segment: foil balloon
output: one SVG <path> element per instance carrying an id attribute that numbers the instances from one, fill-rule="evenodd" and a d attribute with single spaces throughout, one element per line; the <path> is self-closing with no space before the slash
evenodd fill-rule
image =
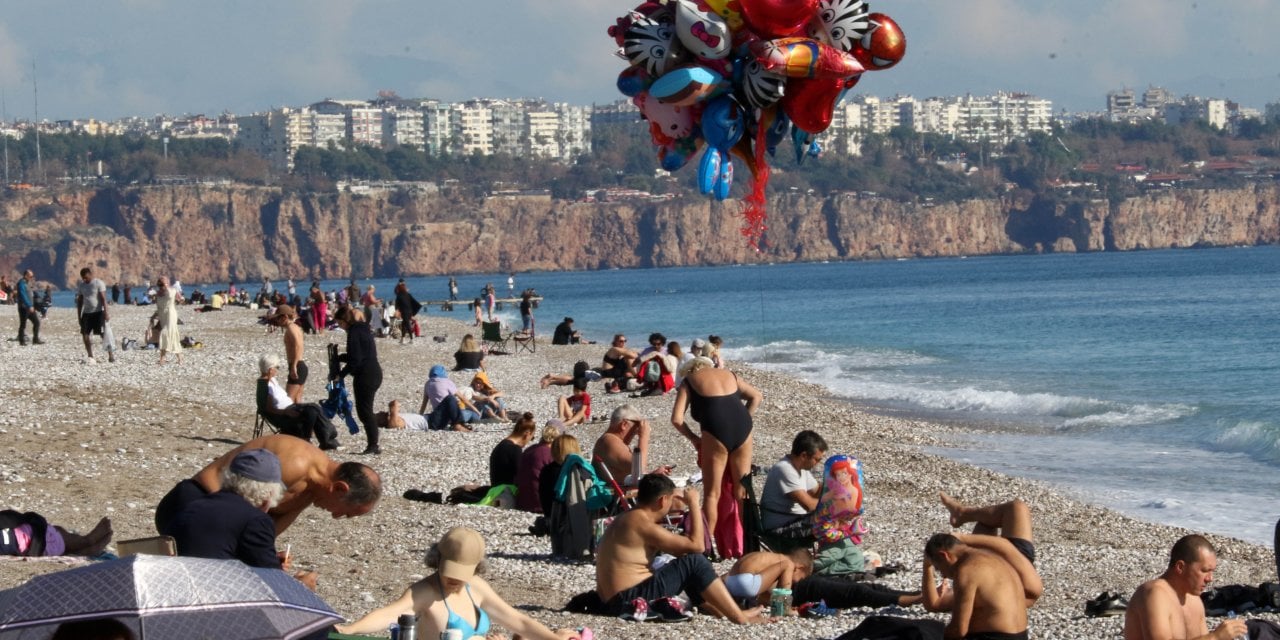
<path id="1" fill-rule="evenodd" d="M 854 56 L 809 38 L 799 37 L 792 37 L 754 43 L 750 48 L 752 53 L 767 70 L 793 78 L 842 78 L 861 73 L 865 70 L 863 66 Z"/>
<path id="2" fill-rule="evenodd" d="M 655 81 L 649 89 L 649 95 L 663 103 L 681 106 L 688 106 L 706 99 L 722 87 L 723 79 L 719 74 L 703 67 L 693 66 L 674 69 Z"/>
<path id="3" fill-rule="evenodd" d="M 759 35 L 766 38 L 777 38 L 793 35 L 808 23 L 817 9 L 818 0 L 737 0 L 746 24 Z"/>
<path id="4" fill-rule="evenodd" d="M 865 0 L 819 0 L 818 13 L 811 33 L 819 35 L 824 42 L 831 45 L 844 52 L 851 52 L 870 28 L 869 9 Z"/>
<path id="5" fill-rule="evenodd" d="M 664 6 L 656 2 L 644 2 L 626 15 L 616 19 L 615 24 L 607 28 L 607 32 L 615 41 L 618 47 L 625 47 L 626 32 L 636 20 L 654 16 L 654 21 L 659 22 L 665 21 L 659 18 L 664 11 L 669 14 Z"/>
<path id="6" fill-rule="evenodd" d="M 651 96 L 646 92 L 636 96 L 633 100 L 642 113 L 662 135 L 669 139 L 676 139 L 689 136 L 694 131 L 694 111 L 691 107 L 663 103 Z M 663 144 L 666 140 L 656 139 L 657 144 Z"/>
<path id="7" fill-rule="evenodd" d="M 634 65 L 642 66 L 651 77 L 659 77 L 674 67 L 679 56 L 675 41 L 675 31 L 673 25 L 645 18 L 635 21 L 627 31 L 623 51 L 628 60 Z"/>
<path id="8" fill-rule="evenodd" d="M 737 82 L 739 93 L 748 106 L 758 109 L 770 107 L 784 96 L 786 77 L 768 70 L 757 60 L 753 58 L 747 58 L 744 62 L 737 65 L 734 72 L 738 75 Z"/>
<path id="9" fill-rule="evenodd" d="M 659 150 L 659 159 L 660 165 L 665 171 L 673 172 L 683 168 L 698 151 L 702 143 L 700 139 L 691 136 L 674 140 L 663 145 Z"/>
<path id="10" fill-rule="evenodd" d="M 732 186 L 733 168 L 729 150 L 743 137 L 745 120 L 742 110 L 730 96 L 723 96 L 708 103 L 702 112 L 701 123 L 702 137 L 709 145 L 699 166 L 698 182 L 701 193 L 712 194 L 719 200 L 726 199 Z"/>
<path id="11" fill-rule="evenodd" d="M 893 67 L 904 58 L 906 47 L 905 36 L 898 24 L 890 17 L 881 13 L 873 13 L 868 16 L 871 27 L 855 46 L 852 53 L 866 69 L 883 70 Z"/>
<path id="12" fill-rule="evenodd" d="M 620 93 L 629 97 L 634 97 L 648 88 L 651 83 L 649 76 L 641 66 L 630 66 L 619 74 L 617 82 L 617 87 Z"/>
<path id="13" fill-rule="evenodd" d="M 702 0 L 702 3 L 709 7 L 712 11 L 724 19 L 732 32 L 738 32 L 746 25 L 738 8 L 738 0 Z"/>
<path id="14" fill-rule="evenodd" d="M 791 123 L 782 109 L 776 105 L 770 108 L 759 110 L 758 123 L 762 124 L 765 134 L 764 143 L 767 153 L 772 157 L 776 155 L 777 146 L 788 137 L 791 127 Z"/>
<path id="15" fill-rule="evenodd" d="M 788 84 L 788 90 L 781 102 L 784 111 L 795 127 L 809 133 L 816 134 L 826 130 L 831 124 L 835 105 L 844 90 L 844 80 L 825 78 L 793 78 Z"/>
<path id="16" fill-rule="evenodd" d="M 814 135 L 803 130 L 797 127 L 793 127 L 792 132 L 792 140 L 794 148 L 795 158 L 797 164 L 802 164 L 807 157 L 817 157 L 821 152 L 821 146 L 814 140 Z"/>
<path id="17" fill-rule="evenodd" d="M 731 50 L 732 40 L 730 29 L 725 20 L 715 13 L 700 10 L 697 5 L 689 0 L 677 0 L 675 4 L 675 19 L 676 33 L 685 49 L 700 58 L 713 60 L 726 57 Z"/>

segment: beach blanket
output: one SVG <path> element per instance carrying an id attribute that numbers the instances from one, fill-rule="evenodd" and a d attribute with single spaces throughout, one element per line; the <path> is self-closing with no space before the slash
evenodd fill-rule
<path id="1" fill-rule="evenodd" d="M 834 544 L 847 540 L 856 545 L 860 544 L 867 528 L 863 518 L 863 475 L 861 463 L 855 458 L 845 455 L 834 455 L 827 459 L 823 473 L 822 488 L 814 518 L 813 531 L 820 545 Z"/>

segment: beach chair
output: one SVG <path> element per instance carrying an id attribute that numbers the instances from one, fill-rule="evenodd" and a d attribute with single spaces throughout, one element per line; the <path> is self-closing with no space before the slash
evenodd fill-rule
<path id="1" fill-rule="evenodd" d="M 497 321 L 491 322 L 482 322 L 482 342 L 487 347 L 489 353 L 497 355 L 507 353 L 509 337 L 503 335 L 501 322 Z"/>
<path id="2" fill-rule="evenodd" d="M 809 521 L 809 516 L 799 516 L 795 523 L 782 530 L 772 531 L 764 529 L 762 524 L 761 509 L 755 493 L 751 474 L 747 474 L 741 480 L 747 496 L 743 501 L 741 514 L 744 537 L 744 553 L 761 550 L 786 554 L 796 549 L 810 548 L 816 543 L 811 527 L 805 524 Z"/>
<path id="3" fill-rule="evenodd" d="M 604 461 L 600 456 L 594 456 L 592 460 L 592 465 L 596 469 L 598 476 L 604 479 L 612 491 L 615 497 L 615 504 L 609 511 L 611 515 L 628 511 L 634 506 L 627 497 L 625 491 L 612 475 Z"/>
<path id="4" fill-rule="evenodd" d="M 515 352 L 525 351 L 531 353 L 536 353 L 536 337 L 534 333 L 521 331 L 512 333 L 509 338 L 515 345 Z"/>
<path id="5" fill-rule="evenodd" d="M 254 426 L 252 435 L 252 439 L 256 439 L 263 436 L 268 427 L 272 434 L 279 433 L 280 429 L 279 425 L 275 422 L 269 419 L 266 407 L 269 400 L 268 395 L 267 381 L 259 380 L 257 384 L 256 397 L 256 409 Z"/>

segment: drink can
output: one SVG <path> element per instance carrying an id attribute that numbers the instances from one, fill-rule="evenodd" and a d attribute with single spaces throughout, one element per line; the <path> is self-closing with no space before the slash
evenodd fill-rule
<path id="1" fill-rule="evenodd" d="M 389 625 L 388 630 L 391 640 L 399 640 L 399 625 L 394 623 Z"/>
<path id="2" fill-rule="evenodd" d="M 458 629 L 447 629 L 441 633 L 440 640 L 464 640 L 462 630 Z"/>

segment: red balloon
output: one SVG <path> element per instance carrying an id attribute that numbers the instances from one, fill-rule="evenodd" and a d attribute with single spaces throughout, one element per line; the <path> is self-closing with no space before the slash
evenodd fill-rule
<path id="1" fill-rule="evenodd" d="M 814 17 L 819 4 L 818 0 L 739 0 L 743 16 L 748 25 L 759 35 L 766 38 L 776 38 L 791 35 L 804 27 Z"/>
<path id="2" fill-rule="evenodd" d="M 781 101 L 784 112 L 796 127 L 809 133 L 817 134 L 827 129 L 831 123 L 835 105 L 844 89 L 845 79 L 811 78 L 790 78 L 787 83 L 786 91 Z"/>
<path id="3" fill-rule="evenodd" d="M 872 13 L 868 17 L 871 26 L 861 40 L 855 44 L 851 54 L 869 70 L 883 70 L 895 66 L 905 56 L 906 46 L 905 36 L 898 24 L 890 17 L 881 13 Z"/>

